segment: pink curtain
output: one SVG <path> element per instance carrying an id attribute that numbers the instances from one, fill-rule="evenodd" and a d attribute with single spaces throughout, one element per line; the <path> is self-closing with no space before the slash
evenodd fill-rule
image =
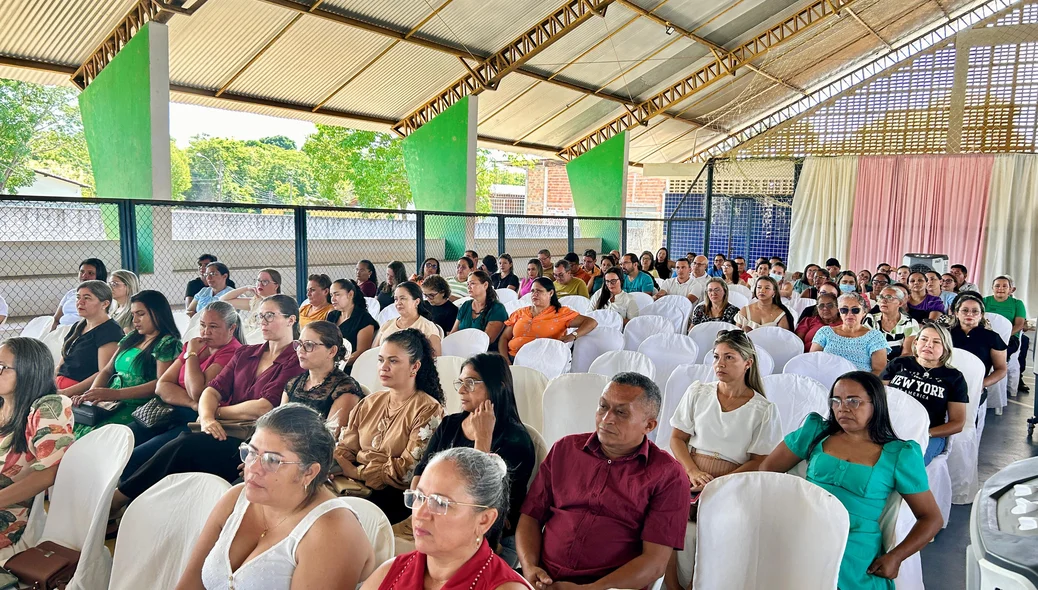
<path id="1" fill-rule="evenodd" d="M 964 156 L 898 156 L 864 157 L 860 158 L 851 237 L 851 254 L 848 268 L 873 270 L 878 263 L 883 262 L 899 265 L 904 254 L 913 252 L 947 254 L 951 263 L 963 263 L 970 269 L 971 276 L 978 276 L 984 259 L 985 229 L 989 195 L 989 187 L 994 157 L 987 155 Z"/>

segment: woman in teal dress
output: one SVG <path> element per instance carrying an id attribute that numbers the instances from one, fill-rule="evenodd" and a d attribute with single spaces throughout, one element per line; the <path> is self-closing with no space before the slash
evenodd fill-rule
<path id="1" fill-rule="evenodd" d="M 157 379 L 172 363 L 183 347 L 167 298 L 159 292 L 145 289 L 132 297 L 130 306 L 133 328 L 120 342 L 116 353 L 108 364 L 98 372 L 90 389 L 83 394 L 72 398 L 74 404 L 106 402 L 121 402 L 115 412 L 102 423 L 91 426 L 80 424 L 75 425 L 75 434 L 77 438 L 107 423 L 130 424 L 133 420 L 132 413 L 154 396 Z"/>
<path id="2" fill-rule="evenodd" d="M 837 497 L 848 511 L 850 518 L 850 531 L 839 574 L 838 589 L 843 590 L 893 590 L 901 562 L 921 549 L 939 532 L 943 519 L 930 491 L 921 451 L 917 442 L 899 440 L 891 427 L 884 386 L 879 378 L 869 372 L 855 371 L 843 375 L 836 381 L 830 394 L 831 411 L 828 419 L 812 412 L 801 428 L 789 434 L 761 464 L 761 471 L 786 472 L 803 460 L 807 461 L 807 479 Z M 902 495 L 915 516 L 917 521 L 903 542 L 884 554 L 879 520 L 888 497 L 894 490 Z"/>

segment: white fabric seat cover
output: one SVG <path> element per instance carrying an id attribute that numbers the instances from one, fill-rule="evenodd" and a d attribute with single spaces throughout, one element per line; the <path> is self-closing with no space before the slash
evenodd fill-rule
<path id="1" fill-rule="evenodd" d="M 532 484 L 539 470 L 539 467 L 545 458 L 550 449 L 543 436 L 536 429 L 529 425 L 524 423 L 527 432 L 530 437 L 534 447 L 535 455 L 535 464 L 531 472 L 530 478 L 527 483 L 527 489 Z"/>
<path id="2" fill-rule="evenodd" d="M 828 391 L 816 380 L 807 376 L 792 374 L 774 374 L 763 377 L 765 391 L 764 395 L 778 407 L 783 437 L 801 427 L 809 414 L 817 413 L 824 417 L 829 413 Z"/>
<path id="3" fill-rule="evenodd" d="M 570 373 L 587 373 L 595 359 L 607 352 L 623 350 L 624 346 L 624 337 L 621 331 L 615 328 L 603 327 L 601 324 L 589 333 L 577 339 L 573 346 L 572 359 Z M 619 316 L 611 311 L 607 312 L 611 314 Z"/>
<path id="4" fill-rule="evenodd" d="M 225 480 L 215 475 L 203 473 L 178 473 L 166 477 L 132 502 L 123 516 L 116 541 L 110 590 L 136 590 L 142 588 L 175 588 L 186 566 L 194 546 L 214 506 L 231 487 Z"/>
<path id="5" fill-rule="evenodd" d="M 748 306 L 751 300 L 749 295 L 745 295 L 738 291 L 731 290 L 733 286 L 729 285 L 730 290 L 728 298 L 728 303 L 740 309 Z"/>
<path id="6" fill-rule="evenodd" d="M 647 316 L 641 316 L 631 319 L 627 324 L 624 330 L 625 350 L 637 351 L 643 341 L 652 335 L 662 333 L 670 333 L 674 331 L 673 324 L 666 318 L 659 316 L 649 315 Z"/>
<path id="7" fill-rule="evenodd" d="M 468 358 L 487 351 L 490 344 L 489 336 L 483 331 L 473 328 L 467 328 L 445 336 L 441 343 L 442 355 L 456 356 L 464 358 Z"/>
<path id="8" fill-rule="evenodd" d="M 857 370 L 854 364 L 843 357 L 820 351 L 798 355 L 791 359 L 783 368 L 782 372 L 803 375 L 814 378 L 824 386 L 827 391 L 831 391 L 833 385 L 838 377 L 846 373 Z"/>
<path id="9" fill-rule="evenodd" d="M 382 389 L 381 383 L 378 377 L 378 356 L 380 352 L 380 347 L 372 347 L 361 354 L 354 363 L 353 367 L 351 371 L 351 376 L 361 384 L 373 392 L 378 391 Z"/>
<path id="10" fill-rule="evenodd" d="M 453 301 L 453 302 L 459 310 L 463 304 L 472 300 L 472 297 L 465 295 Z"/>
<path id="11" fill-rule="evenodd" d="M 46 334 L 50 332 L 53 321 L 53 316 L 38 316 L 29 321 L 21 332 L 19 337 L 42 339 Z"/>
<path id="12" fill-rule="evenodd" d="M 61 361 L 61 351 L 65 338 L 74 326 L 65 324 L 66 325 L 60 325 L 54 330 L 44 335 L 41 340 L 47 347 L 51 353 L 56 367 Z"/>
<path id="13" fill-rule="evenodd" d="M 499 301 L 503 304 L 512 301 L 518 301 L 518 296 L 517 292 L 509 288 L 501 288 L 499 289 L 494 289 L 496 295 Z"/>
<path id="14" fill-rule="evenodd" d="M 656 315 L 666 318 L 673 324 L 675 332 L 682 334 L 686 332 L 689 322 L 689 318 L 693 308 L 692 304 L 686 297 L 678 295 L 667 295 L 638 311 L 641 316 Z"/>
<path id="15" fill-rule="evenodd" d="M 969 400 L 964 429 L 948 438 L 948 466 L 952 487 L 952 503 L 957 504 L 970 504 L 979 489 L 979 482 L 977 468 L 980 437 L 975 424 L 977 412 L 984 412 L 985 408 L 978 408 L 983 389 L 983 379 L 985 375 L 984 365 L 976 356 L 966 350 L 954 348 L 950 364 L 959 370 L 963 375 L 968 387 Z"/>
<path id="16" fill-rule="evenodd" d="M 583 315 L 596 320 L 599 328 L 603 327 L 612 328 L 622 332 L 623 328 L 623 318 L 616 312 L 610 309 L 592 309 Z"/>
<path id="17" fill-rule="evenodd" d="M 753 296 L 750 288 L 746 286 L 742 285 L 728 285 L 729 291 L 729 296 L 733 293 L 739 294 L 747 299 L 747 301 Z"/>
<path id="18" fill-rule="evenodd" d="M 793 301 L 790 307 L 791 312 L 795 310 L 798 315 L 802 317 L 804 310 L 809 307 L 817 305 L 817 301 L 816 299 L 800 297 Z"/>
<path id="19" fill-rule="evenodd" d="M 374 318 L 378 318 L 379 314 L 381 310 L 381 306 L 377 298 L 373 297 L 365 297 L 366 306 L 370 315 Z"/>
<path id="20" fill-rule="evenodd" d="M 466 359 L 459 356 L 453 356 L 443 355 L 434 359 L 441 387 L 445 397 L 447 414 L 456 413 L 461 411 L 460 398 L 456 393 L 454 385 L 454 381 L 459 378 L 462 366 Z"/>
<path id="21" fill-rule="evenodd" d="M 690 337 L 682 333 L 673 334 L 655 334 L 646 339 L 639 347 L 638 352 L 646 355 L 654 363 L 656 370 L 655 380 L 662 393 L 665 388 L 670 375 L 678 365 L 693 363 L 699 356 L 699 350 L 694 340 Z"/>
<path id="22" fill-rule="evenodd" d="M 1013 362 L 1011 358 L 1007 357 L 1007 375 L 992 386 L 988 388 L 987 408 L 995 409 L 997 415 L 1001 415 L 1008 402 L 1009 383 L 1012 382 Z M 1008 346 L 1012 333 L 1012 323 L 1000 314 L 988 313 L 984 317 L 989 321 L 992 330 L 999 334 L 1004 343 Z M 1019 367 L 1017 363 L 1015 378 L 1019 381 Z"/>
<path id="23" fill-rule="evenodd" d="M 654 440 L 659 447 L 671 453 L 670 440 L 672 429 L 670 425 L 671 418 L 689 386 L 698 381 L 706 383 L 718 381 L 714 373 L 712 366 L 700 364 L 682 364 L 673 370 L 663 391 L 663 401 Z"/>
<path id="24" fill-rule="evenodd" d="M 780 368 L 785 367 L 787 362 L 796 356 L 803 354 L 804 344 L 794 332 L 775 326 L 766 326 L 751 330 L 747 335 L 755 345 L 764 349 L 769 353 L 774 362 L 774 366 Z"/>
<path id="25" fill-rule="evenodd" d="M 389 519 L 375 504 L 366 499 L 351 497 L 343 497 L 342 499 L 355 513 L 373 549 L 376 564 L 384 563 L 395 555 L 395 539 Z"/>
<path id="26" fill-rule="evenodd" d="M 175 324 L 182 335 L 185 331 L 186 332 L 190 319 L 185 311 L 174 311 L 173 314 Z"/>
<path id="27" fill-rule="evenodd" d="M 643 292 L 633 292 L 629 294 L 635 299 L 639 310 L 639 314 L 647 307 L 654 302 L 653 296 Z"/>
<path id="28" fill-rule="evenodd" d="M 543 395 L 544 420 L 543 437 L 549 447 L 566 435 L 595 431 L 595 417 L 599 399 L 609 382 L 609 378 L 595 373 L 576 374 L 572 373 L 559 376 L 548 383 Z"/>
<path id="29" fill-rule="evenodd" d="M 514 361 L 515 365 L 533 368 L 541 372 L 550 380 L 568 371 L 571 363 L 571 349 L 569 345 L 558 340 L 547 338 L 538 338 L 522 346 L 516 356 Z"/>
<path id="30" fill-rule="evenodd" d="M 716 321 L 709 321 L 694 326 L 689 330 L 688 334 L 695 342 L 701 355 L 708 350 L 712 350 L 714 341 L 715 341 L 719 332 L 723 330 L 725 331 L 737 329 L 737 325 L 726 322 Z"/>
<path id="31" fill-rule="evenodd" d="M 714 590 L 722 588 L 760 588 L 814 590 L 832 590 L 836 588 L 840 564 L 849 533 L 849 516 L 840 501 L 820 487 L 794 476 L 780 473 L 753 472 L 734 474 L 715 479 L 705 487 L 700 499 L 693 585 L 695 590 Z"/>
<path id="32" fill-rule="evenodd" d="M 380 311 L 376 317 L 377 321 L 380 327 L 389 321 L 400 317 L 400 313 L 392 303 Z"/>
<path id="33" fill-rule="evenodd" d="M 584 314 L 591 309 L 591 302 L 589 298 L 579 295 L 568 295 L 560 298 L 559 300 L 561 305 L 569 308 L 581 314 Z"/>
<path id="34" fill-rule="evenodd" d="M 509 316 L 513 313 L 518 310 L 526 307 L 530 307 L 532 303 L 528 301 L 524 301 L 520 299 L 519 300 L 515 300 L 504 303 L 505 309 Z"/>
<path id="35" fill-rule="evenodd" d="M 636 351 L 623 350 L 606 352 L 592 363 L 588 372 L 598 374 L 610 378 L 619 372 L 635 372 L 655 380 L 656 374 L 655 366 L 647 355 Z"/>
<path id="36" fill-rule="evenodd" d="M 520 417 L 524 423 L 540 431 L 543 427 L 543 409 L 542 402 L 543 394 L 548 384 L 548 380 L 541 372 L 531 368 L 519 366 L 511 366 L 511 371 L 517 407 Z"/>

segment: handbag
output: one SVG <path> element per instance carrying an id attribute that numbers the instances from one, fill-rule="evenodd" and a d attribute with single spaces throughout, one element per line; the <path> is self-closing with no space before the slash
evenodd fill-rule
<path id="1" fill-rule="evenodd" d="M 328 484 L 333 491 L 338 495 L 351 497 L 366 498 L 370 497 L 372 493 L 372 489 L 358 481 L 341 475 L 336 475 Z"/>
<path id="2" fill-rule="evenodd" d="M 245 440 L 250 439 L 254 432 L 256 422 L 253 420 L 217 420 L 226 433 L 227 437 Z M 191 422 L 187 424 L 191 432 L 196 433 L 202 432 L 200 422 Z"/>
<path id="3" fill-rule="evenodd" d="M 172 421 L 175 410 L 173 406 L 165 402 L 157 397 L 153 397 L 144 404 L 133 411 L 132 416 L 136 422 L 147 428 L 155 428 L 168 425 Z"/>
<path id="4" fill-rule="evenodd" d="M 73 407 L 73 413 L 76 424 L 81 424 L 87 426 L 96 426 L 103 423 L 111 417 L 122 404 L 122 402 L 86 402 Z"/>
<path id="5" fill-rule="evenodd" d="M 35 590 L 48 590 L 64 588 L 71 579 L 77 567 L 80 556 L 79 552 L 50 541 L 46 541 L 37 546 L 30 548 L 11 557 L 5 564 L 6 569 L 16 576 L 20 582 L 29 586 Z"/>

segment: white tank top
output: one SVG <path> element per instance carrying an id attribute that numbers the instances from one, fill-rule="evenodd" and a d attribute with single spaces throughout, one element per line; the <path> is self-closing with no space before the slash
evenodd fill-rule
<path id="1" fill-rule="evenodd" d="M 289 590 L 294 570 L 297 564 L 295 553 L 299 543 L 314 523 L 327 512 L 343 507 L 357 515 L 342 497 L 330 499 L 314 507 L 294 528 L 288 536 L 252 559 L 244 563 L 232 575 L 229 557 L 229 549 L 247 509 L 250 504 L 243 489 L 230 516 L 227 520 L 216 543 L 204 561 L 201 576 L 204 587 L 208 590 Z"/>

